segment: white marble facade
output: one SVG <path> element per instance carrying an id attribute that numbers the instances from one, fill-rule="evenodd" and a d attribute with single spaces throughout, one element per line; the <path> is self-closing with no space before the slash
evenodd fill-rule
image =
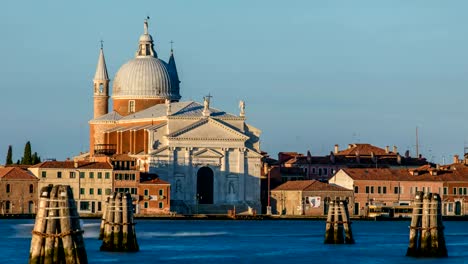
<path id="1" fill-rule="evenodd" d="M 187 104 L 186 101 L 165 106 L 171 110 L 171 115 L 166 116 L 166 122 L 151 130 L 149 136 L 152 149 L 149 154 L 149 171 L 158 174 L 160 178 L 171 183 L 171 200 L 179 200 L 191 206 L 197 203 L 216 204 L 245 204 L 260 209 L 260 178 L 261 156 L 259 146 L 259 130 L 246 124 L 244 116 L 235 116 L 209 107 L 209 116 L 201 110 L 205 107 L 195 101 L 174 113 L 172 110 L 181 108 L 181 104 Z M 213 172 L 212 202 L 201 199 L 200 184 L 205 185 L 204 181 L 197 181 L 200 169 L 207 167 Z M 204 168 L 203 172 L 209 171 Z"/>

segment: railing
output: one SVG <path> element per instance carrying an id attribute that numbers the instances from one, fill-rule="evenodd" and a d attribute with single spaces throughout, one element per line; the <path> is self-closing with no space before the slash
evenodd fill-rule
<path id="1" fill-rule="evenodd" d="M 96 144 L 94 147 L 94 153 L 97 154 L 108 155 L 112 155 L 116 153 L 116 144 Z"/>

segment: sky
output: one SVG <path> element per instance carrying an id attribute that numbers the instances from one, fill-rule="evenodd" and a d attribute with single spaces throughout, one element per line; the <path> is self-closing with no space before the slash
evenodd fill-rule
<path id="1" fill-rule="evenodd" d="M 468 143 L 468 108 L 464 106 L 468 98 L 468 1 L 395 0 L 389 1 L 362 0 L 292 1 L 258 0 L 220 1 L 216 0 L 130 1 L 31 1 L 2 1 L 0 11 L 0 121 L 0 164 L 4 163 L 8 145 L 13 145 L 14 161 L 22 156 L 25 142 L 29 140 L 41 157 L 62 160 L 88 150 L 89 142 L 88 121 L 93 117 L 92 83 L 102 38 L 111 84 L 119 67 L 134 57 L 145 17 L 150 15 L 149 30 L 155 41 L 155 49 L 161 59 L 168 60 L 171 39 L 180 78 L 182 100 L 202 101 L 203 96 L 211 93 L 213 107 L 238 115 L 238 100 L 245 100 L 247 122 L 262 130 L 261 148 L 275 158 L 279 151 L 311 152 L 313 156 L 328 154 L 336 143 L 343 149 L 350 143 L 368 143 L 381 147 L 397 145 L 402 154 L 408 149 L 414 157 L 416 142 L 415 130 L 418 126 L 420 152 L 431 161 L 438 163 L 451 163 L 454 154 L 462 155 Z"/>

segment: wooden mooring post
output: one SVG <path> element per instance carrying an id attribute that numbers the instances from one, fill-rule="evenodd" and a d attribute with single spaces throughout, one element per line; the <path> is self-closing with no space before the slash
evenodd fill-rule
<path id="1" fill-rule="evenodd" d="M 325 237 L 324 244 L 354 244 L 354 241 L 350 224 L 349 213 L 347 203 L 347 201 L 338 200 L 330 201 L 329 206 L 328 215 L 326 225 Z"/>
<path id="2" fill-rule="evenodd" d="M 410 231 L 409 245 L 407 251 L 406 256 L 417 257 L 448 257 L 443 230 L 441 208 L 441 199 L 438 193 L 429 193 L 417 192 L 413 204 L 413 212 Z"/>
<path id="3" fill-rule="evenodd" d="M 114 192 L 109 198 L 106 204 L 106 208 L 101 225 L 102 240 L 103 240 L 100 250 L 103 251 L 128 252 L 135 252 L 139 250 L 139 247 L 137 242 L 133 219 L 133 209 L 132 198 L 129 193 L 118 193 Z"/>
<path id="4" fill-rule="evenodd" d="M 81 228 L 75 202 L 71 188 L 66 185 L 49 185 L 41 189 L 39 204 L 34 227 L 32 234 L 29 262 L 31 264 L 61 263 L 72 264 L 87 264 L 88 262 L 82 234 L 83 232 Z"/>

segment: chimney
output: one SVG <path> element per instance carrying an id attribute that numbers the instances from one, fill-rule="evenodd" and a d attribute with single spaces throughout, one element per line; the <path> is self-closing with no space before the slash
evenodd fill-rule
<path id="1" fill-rule="evenodd" d="M 394 154 L 398 153 L 397 148 L 394 144 L 393 149 L 393 153 L 396 153 Z"/>
<path id="2" fill-rule="evenodd" d="M 389 152 L 389 146 L 386 146 L 385 149 L 386 154 L 390 153 Z"/>
<path id="3" fill-rule="evenodd" d="M 348 144 L 348 149 L 350 149 L 354 146 L 352 144 Z"/>
<path id="4" fill-rule="evenodd" d="M 459 164 L 459 155 L 454 155 L 453 158 L 453 163 L 457 164 L 458 162 Z"/>
<path id="5" fill-rule="evenodd" d="M 74 168 L 78 168 L 78 161 L 76 160 L 74 160 Z"/>
<path id="6" fill-rule="evenodd" d="M 334 152 L 336 155 L 339 151 L 339 146 L 340 145 L 336 144 L 334 146 Z"/>

